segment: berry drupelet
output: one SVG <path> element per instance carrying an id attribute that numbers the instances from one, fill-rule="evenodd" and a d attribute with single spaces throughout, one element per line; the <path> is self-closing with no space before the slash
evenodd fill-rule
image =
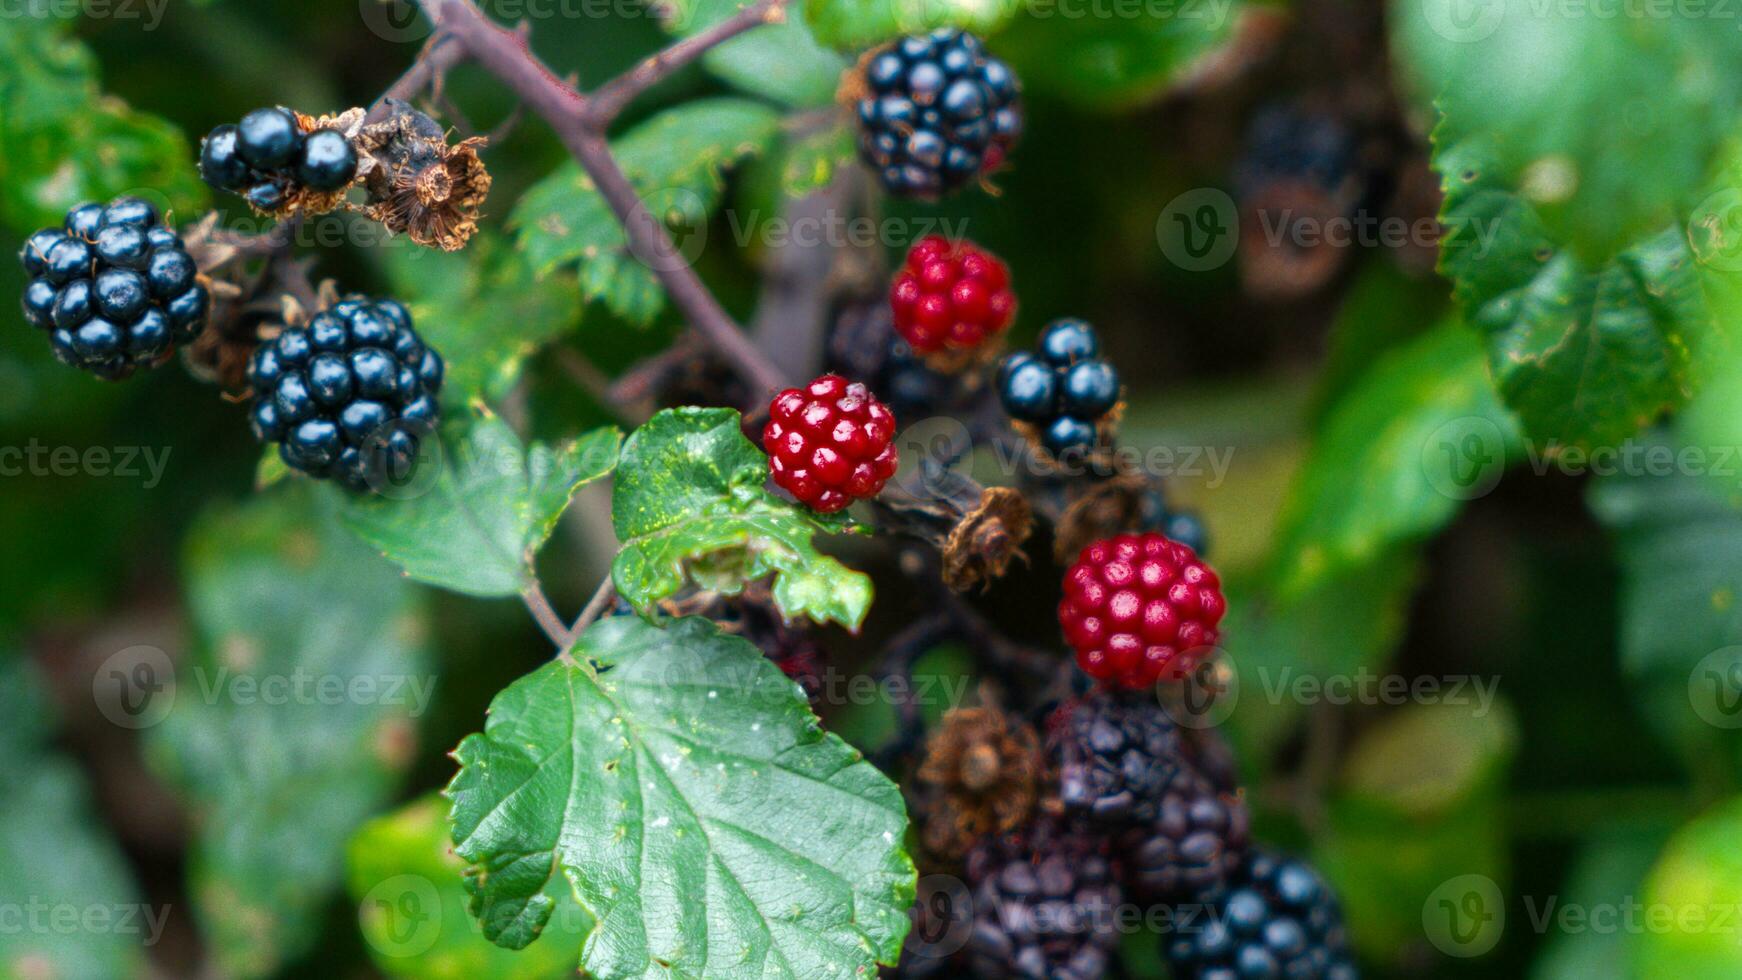
<path id="1" fill-rule="evenodd" d="M 773 398 L 763 440 L 774 482 L 812 509 L 825 513 L 839 511 L 854 501 L 876 495 L 898 468 L 894 415 L 860 383 L 851 383 L 837 375 L 823 375 L 803 388 L 789 388 Z"/>
<path id="2" fill-rule="evenodd" d="M 1006 265 L 995 256 L 967 240 L 953 244 L 941 236 L 927 236 L 910 250 L 903 268 L 892 281 L 890 300 L 895 329 L 917 354 L 925 355 L 971 351 L 1009 327 L 1017 308 Z"/>
<path id="3" fill-rule="evenodd" d="M 1135 897 L 1144 902 L 1186 902 L 1222 887 L 1236 873 L 1249 841 L 1250 819 L 1246 804 L 1237 793 L 1218 789 L 1209 778 L 1188 765 L 1154 802 L 1150 822 L 1126 833 L 1122 838 L 1123 878 Z"/>
<path id="4" fill-rule="evenodd" d="M 415 460 L 420 439 L 432 432 L 440 418 L 439 394 L 445 369 L 441 358 L 418 337 L 406 308 L 392 300 L 369 301 L 355 296 L 313 316 L 306 326 L 289 327 L 255 351 L 247 373 L 254 395 L 250 422 L 259 440 L 278 443 L 281 456 L 288 466 L 317 477 L 334 479 L 355 491 L 369 489 L 372 480 L 403 480 Z"/>
<path id="5" fill-rule="evenodd" d="M 155 365 L 168 357 L 176 346 L 193 340 L 205 326 L 211 298 L 178 234 L 161 223 L 154 206 L 138 198 L 122 197 L 105 206 L 88 202 L 69 211 L 61 229 L 42 229 L 29 237 L 19 255 L 29 279 L 22 302 L 25 319 L 48 334 L 57 359 L 109 380 L 123 379 L 139 367 Z"/>
<path id="6" fill-rule="evenodd" d="M 1338 900 L 1324 878 L 1307 864 L 1262 850 L 1252 850 L 1232 883 L 1193 905 L 1162 944 L 1175 980 L 1236 980 L 1247 977 L 1300 977 L 1318 980 L 1355 980 L 1358 975 L 1351 956 Z"/>
<path id="7" fill-rule="evenodd" d="M 1040 445 L 1056 458 L 1072 452 L 1092 451 L 1101 439 L 1097 424 L 1111 413 L 1120 399 L 1120 379 L 1111 365 L 1099 357 L 1099 340 L 1090 324 L 1078 319 L 1061 319 L 1050 324 L 1042 333 L 1035 353 L 1017 352 L 1004 359 L 997 376 L 997 391 L 1008 415 L 1035 428 Z"/>
<path id="8" fill-rule="evenodd" d="M 1217 575 L 1187 547 L 1160 534 L 1122 535 L 1088 545 L 1065 577 L 1058 619 L 1082 669 L 1097 680 L 1134 689 L 1147 687 L 1162 679 L 1177 680 L 1186 676 L 1209 655 L 1219 636 L 1217 627 L 1227 608 Z"/>
<path id="9" fill-rule="evenodd" d="M 1145 824 L 1155 819 L 1159 803 L 1168 788 L 1185 769 L 1177 727 L 1155 700 L 1099 688 L 1054 710 L 1047 739 L 1059 774 L 1059 801 L 1067 810 L 1102 826 Z"/>
<path id="10" fill-rule="evenodd" d="M 244 116 L 240 123 L 217 126 L 201 141 L 200 175 L 212 187 L 241 194 L 255 210 L 270 213 L 282 211 L 302 188 L 324 195 L 340 192 L 357 177 L 359 155 L 344 134 L 333 128 L 317 128 L 306 132 L 298 116 L 289 110 L 275 107 L 255 110 Z"/>
<path id="11" fill-rule="evenodd" d="M 933 199 L 1000 168 L 1022 127 L 1016 77 L 1003 62 L 986 54 L 979 37 L 948 28 L 895 42 L 869 55 L 864 65 L 865 96 L 857 102 L 860 156 L 875 169 L 886 190 L 898 196 Z"/>

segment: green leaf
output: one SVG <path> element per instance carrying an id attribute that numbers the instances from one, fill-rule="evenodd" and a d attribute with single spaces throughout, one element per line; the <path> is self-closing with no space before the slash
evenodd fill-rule
<path id="1" fill-rule="evenodd" d="M 1434 164 L 1444 186 L 1442 264 L 1468 321 L 1486 337 L 1496 384 L 1534 439 L 1568 446 L 1613 445 L 1686 400 L 1695 387 L 1691 361 L 1724 333 L 1709 304 L 1707 277 L 1734 273 L 1697 263 L 1688 243 L 1688 215 L 1719 166 L 1742 96 L 1742 42 L 1734 32 L 1713 31 L 1705 18 L 1670 16 L 1642 24 L 1566 10 L 1532 10 L 1524 0 L 1489 5 L 1477 19 L 1461 18 L 1448 0 L 1397 4 L 1400 46 L 1438 96 L 1443 115 L 1434 137 Z M 1482 37 L 1459 36 L 1481 28 Z"/>
<path id="2" fill-rule="evenodd" d="M 451 402 L 500 401 L 516 383 L 527 359 L 543 345 L 574 328 L 581 320 L 582 306 L 578 283 L 566 272 L 537 277 L 524 257 L 495 235 L 481 234 L 462 252 L 449 253 L 419 248 L 381 249 L 395 294 L 402 297 L 413 315 L 419 333 L 441 353 L 448 367 L 443 394 Z"/>
<path id="3" fill-rule="evenodd" d="M 707 976 L 868 977 L 898 956 L 915 890 L 915 869 L 901 846 L 908 824 L 900 790 L 839 738 L 822 730 L 798 688 L 752 645 L 699 618 L 676 619 L 663 629 L 634 617 L 612 617 L 590 627 L 569 657 L 551 663 L 511 685 L 492 702 L 485 733 L 468 737 L 455 752 L 462 768 L 449 787 L 456 852 L 470 864 L 468 884 L 487 937 L 509 948 L 523 948 L 539 937 L 566 892 L 598 918 L 599 926 L 582 947 L 582 971 L 601 978 Z"/>
<path id="4" fill-rule="evenodd" d="M 769 105 L 738 98 L 720 97 L 693 101 L 655 116 L 611 143 L 619 162 L 647 209 L 673 230 L 679 254 L 659 261 L 692 261 L 706 242 L 706 219 L 720 203 L 725 171 L 741 160 L 766 151 L 778 133 L 779 113 Z M 646 325 L 664 308 L 664 294 L 652 272 L 629 252 L 624 233 L 606 202 L 576 163 L 568 162 L 530 189 L 516 207 L 511 218 L 526 258 L 540 276 L 579 263 L 582 294 L 587 301 L 603 300 L 614 313 L 634 323 Z"/>
<path id="5" fill-rule="evenodd" d="M 383 973 L 407 980 L 550 980 L 574 974 L 579 959 L 578 948 L 595 924 L 570 896 L 564 895 L 551 927 L 561 938 L 519 951 L 507 950 L 488 941 L 468 911 L 470 899 L 463 884 L 464 863 L 452 853 L 447 824 L 447 807 L 439 795 L 431 794 L 362 826 L 347 848 L 347 878 L 371 957 Z"/>
<path id="6" fill-rule="evenodd" d="M 342 884 L 344 846 L 357 827 L 392 796 L 415 752 L 416 724 L 434 691 L 427 661 L 425 613 L 411 584 L 338 527 L 336 493 L 322 486 L 286 485 L 242 508 L 210 513 L 195 526 L 186 545 L 187 596 L 199 642 L 179 668 L 172 709 L 152 734 L 151 757 L 188 798 L 198 833 L 192 849 L 190 886 L 202 931 L 222 972 L 239 977 L 268 976 L 319 941 L 331 893 Z"/>
<path id="7" fill-rule="evenodd" d="M 0 747 L 8 775 L 5 794 L 0 794 L 0 894 L 5 896 L 12 923 L 0 931 L 0 977 L 145 977 L 145 947 L 158 941 L 169 907 L 142 904 L 119 846 L 99 830 L 103 825 L 78 767 L 49 746 L 53 728 L 44 693 L 31 665 L 9 653 L 0 659 Z M 70 914 L 76 927 L 64 928 Z"/>
<path id="8" fill-rule="evenodd" d="M 1617 826 L 1593 835 L 1583 846 L 1577 861 L 1567 876 L 1561 906 L 1587 909 L 1606 908 L 1620 909 L 1638 900 L 1642 884 L 1666 841 L 1667 829 L 1651 824 L 1641 827 Z M 1583 929 L 1576 931 L 1551 932 L 1530 972 L 1530 980 L 1631 980 L 1630 964 L 1638 935 L 1625 930 Z M 1617 814 L 1617 821 L 1627 820 L 1627 814 Z"/>
<path id="9" fill-rule="evenodd" d="M 868 611 L 873 592 L 869 578 L 816 551 L 812 535 L 847 530 L 843 518 L 825 518 L 767 491 L 767 457 L 742 434 L 740 413 L 729 409 L 684 408 L 662 411 L 625 441 L 613 496 L 613 523 L 622 547 L 611 570 L 617 592 L 644 614 L 691 580 L 703 588 L 734 594 L 747 582 L 773 574 L 773 598 L 786 616 L 806 615 L 819 622 L 832 621 L 857 631 Z"/>
<path id="10" fill-rule="evenodd" d="M 1042 95 L 1098 110 L 1125 109 L 1158 98 L 1230 38 L 1240 8 L 1231 0 L 1210 0 L 1204 3 L 1134 5 L 1117 15 L 1067 16 L 1064 7 L 1026 5 L 995 44 L 995 52 L 1014 67 L 1028 94 Z"/>
<path id="11" fill-rule="evenodd" d="M 852 128 L 843 120 L 826 128 L 787 139 L 781 164 L 781 188 L 788 197 L 801 198 L 828 188 L 840 168 L 853 165 L 857 152 Z"/>
<path id="12" fill-rule="evenodd" d="M 1479 343 L 1459 322 L 1448 321 L 1378 359 L 1330 410 L 1303 468 L 1290 491 L 1278 533 L 1276 582 L 1283 595 L 1294 596 L 1316 587 L 1320 579 L 1366 563 L 1397 546 L 1422 541 L 1451 518 L 1464 501 L 1487 492 L 1521 447 L 1516 422 L 1500 403 L 1490 382 Z"/>
<path id="13" fill-rule="evenodd" d="M 1734 689 L 1732 661 L 1742 661 L 1742 615 L 1742 497 L 1732 482 L 1723 497 L 1705 470 L 1732 469 L 1707 452 L 1696 458 L 1680 455 L 1688 449 L 1653 437 L 1637 443 L 1643 462 L 1621 473 L 1596 480 L 1590 489 L 1590 505 L 1615 542 L 1621 574 L 1621 661 L 1645 720 L 1696 764 L 1735 742 L 1735 728 L 1724 705 Z"/>
<path id="14" fill-rule="evenodd" d="M 1742 944 L 1738 944 L 1733 911 L 1742 905 L 1742 798 L 1731 797 L 1676 832 L 1648 878 L 1643 899 L 1647 910 L 1668 909 L 1667 922 L 1662 911 L 1652 920 L 1663 925 L 1643 930 L 1636 943 L 1633 976 L 1639 980 L 1718 980 L 1742 974 Z"/>
<path id="15" fill-rule="evenodd" d="M 602 428 L 553 448 L 536 442 L 527 450 L 507 423 L 482 408 L 474 418 L 451 421 L 442 427 L 442 454 L 433 480 L 419 480 L 405 494 L 356 496 L 347 503 L 344 523 L 414 579 L 459 592 L 486 597 L 518 595 L 531 580 L 531 563 L 579 486 L 606 476 L 615 465 L 620 434 L 613 428 Z"/>
<path id="16" fill-rule="evenodd" d="M 1009 20 L 1019 5 L 1014 0 L 806 0 L 805 12 L 817 38 L 832 46 L 851 49 L 866 47 L 902 36 L 919 34 L 938 27 L 953 26 L 984 34 L 992 33 Z"/>
<path id="17" fill-rule="evenodd" d="M 757 27 L 706 52 L 701 62 L 709 71 L 740 90 L 793 107 L 820 107 L 832 104 L 841 75 L 849 65 L 843 56 L 820 45 L 810 29 L 804 9 L 788 6 L 783 21 Z M 667 28 L 685 36 L 692 36 L 726 19 L 746 5 L 732 0 L 678 0 L 666 22 Z"/>
<path id="18" fill-rule="evenodd" d="M 1505 783 L 1516 748 L 1516 727 L 1504 703 L 1483 703 L 1467 690 L 1469 704 L 1442 702 L 1413 705 L 1391 715 L 1361 738 L 1351 751 L 1330 805 L 1326 830 L 1314 850 L 1319 866 L 1336 884 L 1351 921 L 1361 925 L 1350 934 L 1359 951 L 1376 960 L 1418 940 L 1424 928 L 1424 909 L 1433 906 L 1443 885 L 1467 876 L 1482 876 L 1497 886 L 1507 878 L 1507 842 L 1503 808 Z M 1485 934 L 1436 933 L 1429 929 L 1431 941 L 1458 943 L 1451 952 L 1479 952 L 1477 944 L 1499 938 L 1498 928 Z"/>
<path id="19" fill-rule="evenodd" d="M 124 193 L 140 194 L 182 216 L 193 214 L 203 207 L 209 195 L 193 169 L 194 152 L 180 131 L 160 118 L 135 111 L 98 89 L 96 61 L 85 45 L 70 36 L 71 21 L 14 11 L 6 17 L 6 29 L 0 32 L 0 219 L 21 234 L 60 223 L 69 207 L 88 200 L 107 200 Z"/>

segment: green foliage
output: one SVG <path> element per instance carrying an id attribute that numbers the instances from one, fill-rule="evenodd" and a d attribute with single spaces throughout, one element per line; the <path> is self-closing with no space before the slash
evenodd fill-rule
<path id="1" fill-rule="evenodd" d="M 805 0 L 805 13 L 818 38 L 825 44 L 852 49 L 867 47 L 902 36 L 922 33 L 937 27 L 954 26 L 984 34 L 990 33 L 1009 20 L 1019 6 L 1014 0 Z"/>
<path id="2" fill-rule="evenodd" d="M 447 404 L 463 404 L 478 399 L 497 403 L 519 380 L 528 358 L 545 344 L 572 330 L 581 321 L 582 305 L 576 279 L 565 272 L 536 277 L 522 254 L 497 237 L 481 232 L 463 252 L 447 253 L 413 247 L 407 239 L 382 252 L 395 296 L 403 297 L 420 335 L 443 355 L 447 368 L 442 395 Z"/>
<path id="3" fill-rule="evenodd" d="M 202 930 L 226 974 L 243 977 L 267 976 L 317 941 L 327 900 L 341 882 L 344 846 L 358 825 L 391 797 L 416 745 L 416 723 L 434 688 L 425 648 L 427 627 L 415 590 L 399 574 L 340 529 L 331 496 L 303 484 L 283 487 L 243 508 L 213 511 L 194 528 L 186 547 L 187 597 L 200 642 L 181 669 L 173 710 L 152 733 L 153 758 L 190 800 L 197 827 L 191 886 Z"/>
<path id="4" fill-rule="evenodd" d="M 753 646 L 700 619 L 678 619 L 662 630 L 635 617 L 613 617 L 592 625 L 569 656 L 524 677 L 496 696 L 484 734 L 469 736 L 455 752 L 462 768 L 449 788 L 456 852 L 470 865 L 467 882 L 487 938 L 513 949 L 537 940 L 566 894 L 572 894 L 600 923 L 581 949 L 582 969 L 604 979 L 653 975 L 786 975 L 817 978 L 865 976 L 897 957 L 915 887 L 915 870 L 901 847 L 907 820 L 899 789 L 836 736 L 822 732 L 799 689 Z"/>
<path id="5" fill-rule="evenodd" d="M 1091 110 L 1125 109 L 1157 98 L 1230 38 L 1242 6 L 1232 0 L 1198 3 L 1140 4 L 1111 8 L 1115 12 L 1090 15 L 1068 5 L 1025 4 L 996 43 L 996 54 L 1008 61 L 1022 79 L 1026 92 L 1068 101 Z"/>
<path id="6" fill-rule="evenodd" d="M 857 630 L 869 609 L 873 591 L 869 578 L 816 551 L 812 539 L 815 533 L 845 531 L 849 526 L 840 518 L 826 518 L 772 494 L 767 487 L 768 458 L 742 434 L 740 415 L 731 409 L 688 409 L 662 411 L 625 441 L 613 496 L 613 523 L 622 547 L 611 570 L 618 594 L 644 613 L 691 581 L 704 588 L 735 595 L 745 583 L 773 574 L 773 598 L 786 616 L 804 616 Z"/>
<path id="7" fill-rule="evenodd" d="M 469 899 L 461 879 L 465 864 L 451 852 L 445 802 L 433 793 L 362 826 L 347 848 L 347 878 L 351 896 L 358 904 L 359 922 L 374 962 L 385 974 L 405 980 L 553 980 L 574 974 L 578 958 L 576 950 L 594 924 L 566 894 L 552 920 L 561 937 L 517 952 L 488 942 L 468 910 Z"/>
<path id="8" fill-rule="evenodd" d="M 696 100 L 657 115 L 611 143 L 614 154 L 651 214 L 673 229 L 678 255 L 650 258 L 665 262 L 689 262 L 706 246 L 706 218 L 720 203 L 724 172 L 739 161 L 767 151 L 777 133 L 780 115 L 768 105 L 738 98 L 720 97 Z M 578 263 L 582 293 L 587 301 L 603 300 L 611 311 L 629 322 L 647 325 L 664 308 L 665 296 L 652 271 L 629 251 L 625 235 L 609 206 L 577 164 L 568 161 L 526 193 L 512 213 L 520 248 L 539 276 Z"/>
<path id="9" fill-rule="evenodd" d="M 1702 447 L 1684 447 L 1658 438 L 1639 442 L 1640 453 L 1652 453 L 1657 461 L 1593 483 L 1589 505 L 1615 541 L 1622 579 L 1621 632 L 1622 667 L 1630 679 L 1644 719 L 1697 766 L 1726 744 L 1735 745 L 1734 733 L 1722 723 L 1718 702 L 1690 701 L 1716 673 L 1720 679 L 1730 667 L 1724 651 L 1742 643 L 1742 610 L 1737 601 L 1742 582 L 1742 496 L 1733 484 L 1724 494 L 1702 474 L 1711 469 L 1731 469 Z M 1721 680 L 1720 692 L 1735 682 Z"/>
<path id="10" fill-rule="evenodd" d="M 0 219 L 20 234 L 60 223 L 67 208 L 87 200 L 106 200 L 125 192 L 142 194 L 186 218 L 206 202 L 206 192 L 189 165 L 193 152 L 181 133 L 162 119 L 136 111 L 99 90 L 95 60 L 86 46 L 69 36 L 70 22 L 15 10 L 5 17 L 5 30 L 0 31 Z"/>
<path id="11" fill-rule="evenodd" d="M 1640 827 L 1616 827 L 1592 836 L 1583 848 L 1558 905 L 1574 909 L 1622 908 L 1639 898 L 1642 883 L 1662 848 L 1666 834 L 1659 828 L 1651 825 Z M 1623 929 L 1587 929 L 1550 936 L 1546 949 L 1530 973 L 1531 980 L 1632 980 L 1631 963 L 1638 935 Z"/>
<path id="12" fill-rule="evenodd" d="M 159 937 L 168 908 L 142 905 L 119 846 L 100 831 L 100 822 L 78 766 L 50 747 L 51 721 L 44 694 L 33 668 L 13 654 L 0 655 L 0 715 L 7 723 L 0 734 L 8 774 L 5 793 L 0 795 L 0 895 L 6 896 L 10 924 L 0 932 L 0 977 L 145 977 L 144 944 Z"/>
<path id="13" fill-rule="evenodd" d="M 348 502 L 344 522 L 368 543 L 419 581 L 478 596 L 518 595 L 532 580 L 532 561 L 579 487 L 609 474 L 616 463 L 619 432 L 604 428 L 554 447 L 535 442 L 527 449 L 506 422 L 484 408 L 471 417 L 452 420 L 442 428 L 440 457 L 428 464 L 438 469 L 432 478 L 419 474 L 401 494 L 356 496 Z"/>
<path id="14" fill-rule="evenodd" d="M 1637 941 L 1632 975 L 1640 980 L 1714 980 L 1736 976 L 1742 969 L 1742 947 L 1736 940 L 1735 910 L 1742 905 L 1742 854 L 1735 845 L 1742 836 L 1742 798 L 1730 798 L 1677 831 L 1648 877 L 1643 898 L 1647 909 L 1660 908 L 1669 912 L 1672 920 L 1664 926 L 1646 929 Z M 1663 913 L 1653 913 L 1661 923 Z"/>
<path id="15" fill-rule="evenodd" d="M 1503 805 L 1506 779 L 1516 740 L 1515 726 L 1505 704 L 1481 704 L 1472 696 L 1468 704 L 1437 703 L 1409 706 L 1366 733 L 1352 749 L 1330 806 L 1327 830 L 1314 851 L 1319 865 L 1335 881 L 1347 912 L 1363 926 L 1352 938 L 1357 948 L 1379 961 L 1421 938 L 1424 912 L 1442 884 L 1472 874 L 1500 883 L 1508 879 Z"/>
<path id="16" fill-rule="evenodd" d="M 705 53 L 701 62 L 713 74 L 742 91 L 793 107 L 818 107 L 832 104 L 841 74 L 849 65 L 843 56 L 822 46 L 809 29 L 806 10 L 791 4 L 779 22 L 755 28 Z M 701 32 L 734 14 L 743 5 L 733 0 L 684 0 L 674 5 L 666 27 L 686 36 Z"/>

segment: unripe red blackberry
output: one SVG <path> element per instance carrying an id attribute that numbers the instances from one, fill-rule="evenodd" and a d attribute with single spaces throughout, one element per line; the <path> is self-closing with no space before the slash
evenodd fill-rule
<path id="1" fill-rule="evenodd" d="M 1007 328 L 1015 315 L 1016 304 L 1005 263 L 968 240 L 954 243 L 935 235 L 924 238 L 910 250 L 904 266 L 892 283 L 890 299 L 895 328 L 914 350 L 921 355 L 972 350 Z"/>
<path id="2" fill-rule="evenodd" d="M 1162 679 L 1177 680 L 1186 676 L 1209 655 L 1219 636 L 1217 627 L 1227 608 L 1218 577 L 1191 549 L 1160 534 L 1122 535 L 1088 545 L 1065 577 L 1059 616 L 1066 638 L 1076 652 L 1078 664 L 1086 673 L 1106 683 L 1141 689 Z"/>
<path id="3" fill-rule="evenodd" d="M 897 449 L 893 445 L 896 424 L 893 414 L 862 385 L 833 374 L 817 378 L 804 388 L 788 388 L 773 399 L 763 441 L 774 482 L 807 506 L 824 513 L 840 511 L 853 501 L 877 495 L 898 467 Z"/>

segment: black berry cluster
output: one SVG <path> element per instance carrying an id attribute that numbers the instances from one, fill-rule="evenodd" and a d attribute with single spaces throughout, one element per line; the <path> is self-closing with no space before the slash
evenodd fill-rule
<path id="1" fill-rule="evenodd" d="M 394 301 L 349 298 L 312 317 L 306 326 L 289 327 L 254 353 L 247 375 L 254 395 L 250 421 L 259 440 L 278 443 L 281 457 L 290 467 L 317 477 L 335 479 L 355 491 L 406 477 L 416 459 L 420 439 L 432 432 L 440 417 L 439 393 L 445 369 L 441 358 L 418 337 L 406 308 Z"/>
<path id="2" fill-rule="evenodd" d="M 1184 771 L 1177 726 L 1153 700 L 1130 697 L 1102 688 L 1057 710 L 1048 736 L 1059 767 L 1059 801 L 1069 810 L 1105 825 L 1153 821 L 1165 793 Z"/>
<path id="3" fill-rule="evenodd" d="M 1120 378 L 1110 363 L 1100 358 L 1099 340 L 1092 326 L 1082 320 L 1068 318 L 1055 321 L 1042 332 L 1036 353 L 1018 352 L 1005 357 L 998 372 L 997 390 L 1008 415 L 1036 427 L 1041 445 L 1055 457 L 1093 450 L 1100 441 L 1096 423 L 1113 411 L 1120 398 Z"/>
<path id="4" fill-rule="evenodd" d="M 1250 816 L 1247 807 L 1235 794 L 1219 789 L 1210 778 L 1188 767 L 1160 794 L 1146 823 L 1131 830 L 1123 840 L 1125 882 L 1134 894 L 1144 901 L 1190 902 L 1194 897 L 1214 892 L 1234 875 L 1249 845 Z"/>
<path id="5" fill-rule="evenodd" d="M 88 202 L 69 211 L 61 228 L 43 229 L 28 237 L 20 257 L 30 280 L 23 294 L 24 317 L 33 325 L 48 332 L 55 357 L 107 380 L 123 379 L 139 367 L 155 365 L 168 357 L 176 345 L 190 341 L 204 328 L 210 304 L 209 294 L 179 236 L 163 223 L 152 204 L 135 197 L 120 197 L 106 206 Z"/>
<path id="6" fill-rule="evenodd" d="M 1189 908 L 1177 922 L 1164 948 L 1174 980 L 1235 980 L 1247 977 L 1299 977 L 1317 980 L 1355 980 L 1357 974 L 1348 946 L 1339 903 L 1326 881 L 1307 864 L 1259 849 L 1251 851 L 1233 883 Z"/>
<path id="7" fill-rule="evenodd" d="M 1074 824 L 1040 824 L 1027 835 L 989 839 L 969 855 L 967 869 L 973 904 L 973 925 L 964 950 L 973 969 L 981 978 L 1021 978 L 1025 980 L 1100 980 L 1120 939 L 1113 921 L 1122 897 L 1105 843 Z"/>
<path id="8" fill-rule="evenodd" d="M 275 106 L 251 111 L 237 124 L 218 125 L 202 141 L 199 168 L 205 182 L 215 188 L 239 193 L 258 211 L 271 213 L 283 210 L 297 190 L 305 188 L 321 193 L 337 192 L 355 180 L 360 157 L 344 134 L 330 127 L 304 132 L 295 113 Z"/>
<path id="9" fill-rule="evenodd" d="M 1003 62 L 987 54 L 979 37 L 954 29 L 940 29 L 927 35 L 904 38 L 870 55 L 863 72 L 868 92 L 858 103 L 860 156 L 875 169 L 884 187 L 894 195 L 930 199 L 957 189 L 1001 166 L 1022 128 L 1016 77 Z"/>

